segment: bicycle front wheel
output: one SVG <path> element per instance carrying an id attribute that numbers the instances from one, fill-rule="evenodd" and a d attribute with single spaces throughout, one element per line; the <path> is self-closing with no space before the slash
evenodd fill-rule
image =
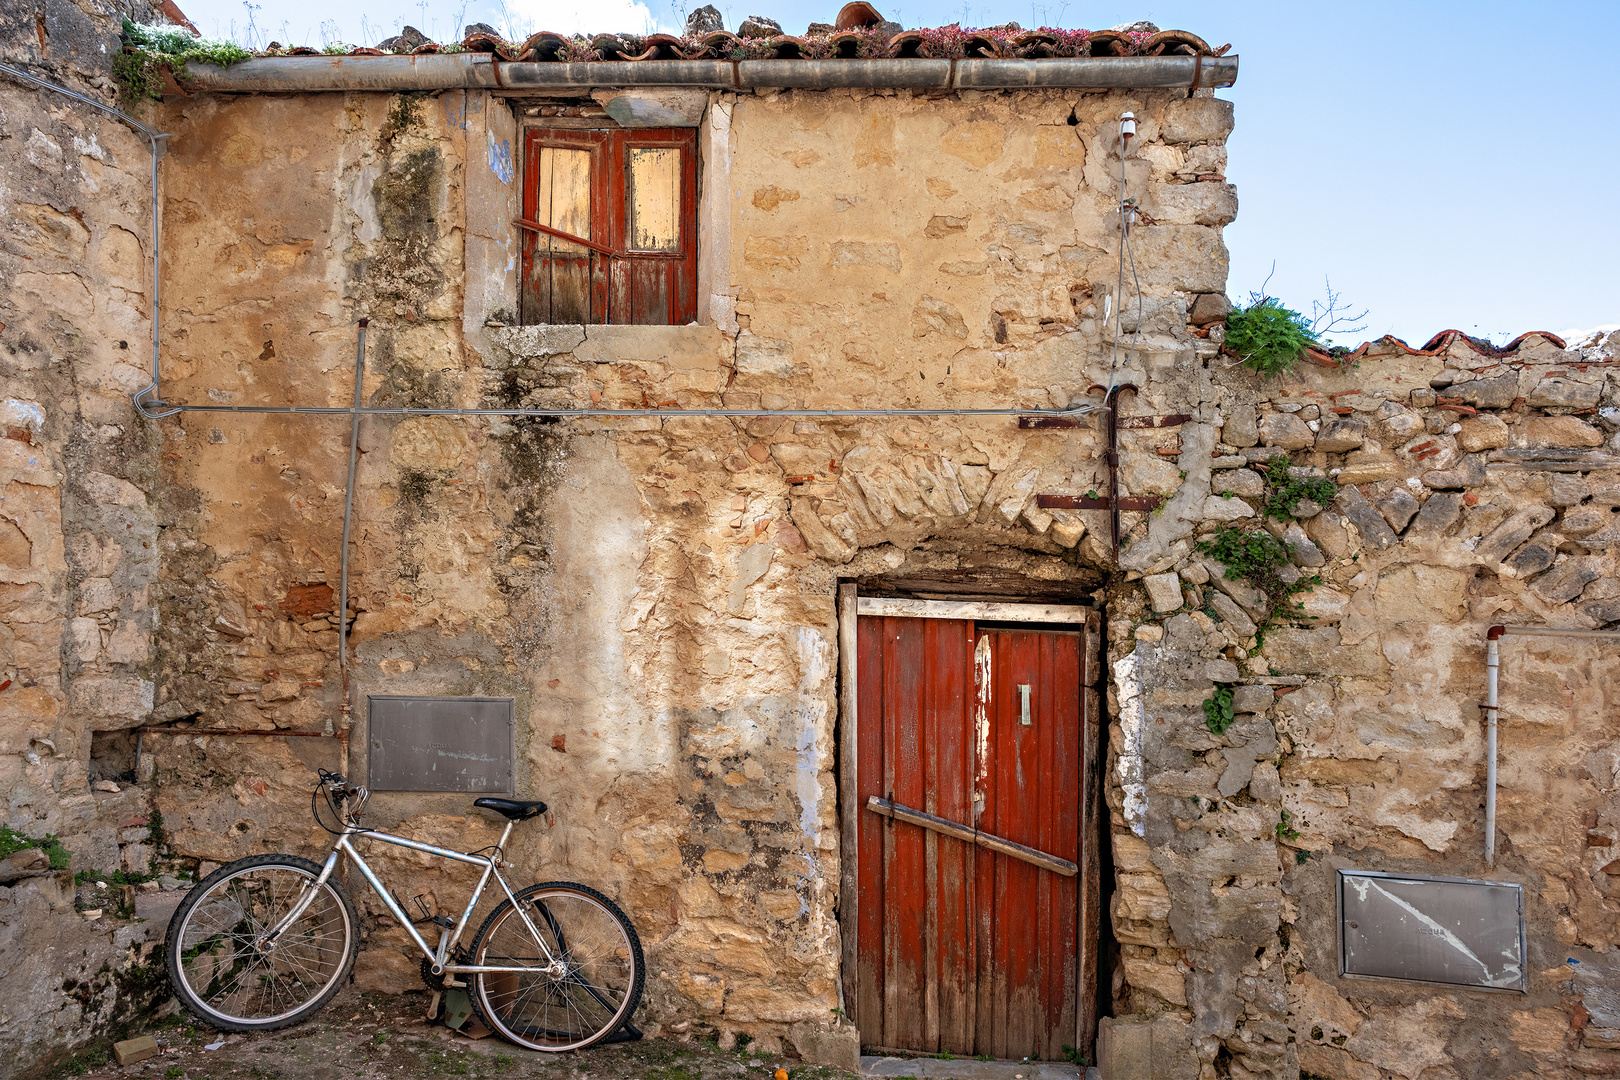
<path id="1" fill-rule="evenodd" d="M 348 895 L 333 881 L 316 884 L 322 867 L 309 860 L 287 855 L 263 855 L 240 860 L 215 871 L 196 886 L 176 909 L 169 925 L 165 947 L 166 968 L 176 996 L 198 1019 L 225 1031 L 269 1030 L 293 1025 L 309 1017 L 335 995 L 353 965 L 358 948 L 356 914 Z M 306 909 L 271 943 L 262 935 L 278 926 L 310 892 L 315 893 Z"/>
<path id="2" fill-rule="evenodd" d="M 540 1051 L 565 1051 L 585 1048 L 612 1033 L 633 1014 L 642 990 L 644 971 L 640 942 L 630 921 L 610 899 L 585 886 L 562 881 L 531 886 L 515 894 L 523 914 L 507 899 L 485 921 L 473 943 L 473 965 L 526 969 L 518 971 L 483 972 L 473 975 L 471 1001 L 485 1023 L 513 1043 Z"/>

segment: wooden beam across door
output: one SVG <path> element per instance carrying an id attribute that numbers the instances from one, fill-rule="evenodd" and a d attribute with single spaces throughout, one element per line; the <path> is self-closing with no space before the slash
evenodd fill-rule
<path id="1" fill-rule="evenodd" d="M 1077 864 L 1024 845 L 993 836 L 928 813 L 916 810 L 876 796 L 869 796 L 866 803 L 867 809 L 881 816 L 908 823 L 975 844 L 1068 877 L 1074 877 L 1078 872 Z"/>

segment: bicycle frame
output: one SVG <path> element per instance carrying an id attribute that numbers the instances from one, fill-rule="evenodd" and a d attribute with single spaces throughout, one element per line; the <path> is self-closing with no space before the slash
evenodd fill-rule
<path id="1" fill-rule="evenodd" d="M 387 833 L 357 828 L 346 822 L 313 885 L 305 887 L 304 894 L 283 919 L 262 935 L 259 945 L 272 948 L 277 938 L 299 919 L 314 899 L 318 888 L 330 878 L 342 855 L 348 858 L 386 906 L 391 916 L 404 927 L 428 959 L 435 974 L 519 973 L 556 974 L 560 964 L 498 871 L 499 853 L 503 851 L 516 822 L 508 821 L 492 855 L 482 856 L 442 848 Z M 441 928 L 437 949 L 430 947 L 388 889 L 350 841 L 356 835 L 458 862 L 484 867 L 482 875 L 457 923 L 450 929 Z M 492 875 L 498 883 L 549 963 L 546 967 L 510 966 L 488 966 L 447 963 L 449 952 L 460 940 Z"/>

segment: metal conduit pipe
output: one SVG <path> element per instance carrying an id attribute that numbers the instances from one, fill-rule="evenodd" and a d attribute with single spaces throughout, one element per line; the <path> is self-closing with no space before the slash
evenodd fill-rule
<path id="1" fill-rule="evenodd" d="M 348 730 L 352 717 L 347 639 L 348 633 L 348 575 L 360 423 L 365 353 L 365 338 L 369 319 L 362 318 L 359 323 L 346 483 L 340 555 L 340 586 L 337 612 L 340 648 L 340 679 L 342 695 L 342 730 Z"/>
<path id="2" fill-rule="evenodd" d="M 940 417 L 985 416 L 1077 417 L 1108 408 L 1101 405 L 1084 405 L 1061 409 L 1013 408 L 991 408 L 797 409 L 700 408 L 696 409 L 538 409 L 329 407 L 169 405 L 165 411 L 144 413 L 148 418 L 157 419 L 183 412 L 328 415 L 451 416 L 495 416 L 569 418 L 609 418 L 792 417 L 815 418 L 857 417 Z"/>
<path id="3" fill-rule="evenodd" d="M 1620 631 L 1611 631 L 1507 626 L 1498 624 L 1490 627 L 1487 632 L 1486 766 L 1485 861 L 1487 866 L 1494 864 L 1496 822 L 1500 652 L 1499 639 L 1504 636 L 1572 637 L 1599 640 L 1620 640 Z"/>
<path id="4" fill-rule="evenodd" d="M 512 92 L 577 87 L 684 86 L 717 89 L 771 89 L 884 88 L 937 90 L 1047 88 L 1088 89 L 1203 89 L 1232 86 L 1239 70 L 1237 56 L 1097 57 L 1030 60 L 1012 59 L 647 60 L 573 63 L 502 61 L 487 52 L 410 56 L 262 57 L 223 67 L 195 62 L 188 64 L 188 87 L 217 92 L 286 92 L 439 90 L 473 88 Z"/>
<path id="5" fill-rule="evenodd" d="M 86 95 L 43 79 L 9 65 L 0 63 L 0 72 L 26 85 L 60 94 L 111 116 L 129 126 L 148 141 L 151 155 L 150 173 L 151 185 L 151 234 L 150 238 L 152 270 L 151 384 L 133 395 L 137 410 L 147 415 L 141 403 L 149 395 L 155 396 L 158 387 L 160 368 L 159 354 L 160 342 L 160 195 L 158 185 L 158 165 L 163 153 L 163 140 L 173 136 L 155 130 L 115 108 Z"/>

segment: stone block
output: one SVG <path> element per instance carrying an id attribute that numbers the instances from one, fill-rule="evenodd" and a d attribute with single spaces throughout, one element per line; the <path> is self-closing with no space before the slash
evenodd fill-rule
<path id="1" fill-rule="evenodd" d="M 1420 504 L 1410 493 L 1403 489 L 1397 489 L 1387 497 L 1378 501 L 1375 506 L 1396 533 L 1402 532 L 1420 509 Z"/>
<path id="2" fill-rule="evenodd" d="M 1518 373 L 1510 373 L 1490 379 L 1482 379 L 1454 384 L 1445 391 L 1445 395 L 1477 408 L 1500 409 L 1510 407 L 1518 396 Z"/>
<path id="3" fill-rule="evenodd" d="M 1241 498 L 1213 495 L 1205 500 L 1202 510 L 1202 515 L 1205 520 L 1217 522 L 1226 522 L 1245 519 L 1256 515 L 1252 506 Z"/>
<path id="4" fill-rule="evenodd" d="M 1560 474 L 1549 476 L 1548 503 L 1556 507 L 1572 507 L 1579 504 L 1591 494 L 1591 485 L 1585 478 L 1577 474 Z"/>
<path id="5" fill-rule="evenodd" d="M 1486 471 L 1484 462 L 1478 454 L 1468 454 L 1455 468 L 1444 470 L 1436 470 L 1425 473 L 1421 478 L 1422 483 L 1428 488 L 1436 490 L 1457 490 L 1482 485 L 1486 478 Z"/>
<path id="6" fill-rule="evenodd" d="M 1211 487 L 1216 494 L 1230 494 L 1247 498 L 1263 498 L 1265 491 L 1264 479 L 1255 471 L 1245 468 L 1220 471 L 1213 476 Z"/>
<path id="7" fill-rule="evenodd" d="M 1177 143 L 1219 142 L 1225 140 L 1233 129 L 1234 111 L 1232 101 L 1215 98 L 1184 98 L 1172 101 L 1165 111 L 1160 135 L 1166 142 Z"/>
<path id="8" fill-rule="evenodd" d="M 1396 464 L 1392 461 L 1365 461 L 1343 467 L 1335 477 L 1337 484 L 1348 485 L 1374 483 L 1391 478 L 1396 472 Z"/>
<path id="9" fill-rule="evenodd" d="M 1374 509 L 1358 489 L 1352 486 L 1342 487 L 1335 503 L 1356 528 L 1364 543 L 1375 549 L 1383 549 L 1396 543 L 1398 538 L 1380 513 Z"/>
<path id="10" fill-rule="evenodd" d="M 144 1035 L 135 1038 L 114 1043 L 115 1058 L 120 1066 L 126 1066 L 160 1054 L 160 1048 L 154 1036 Z"/>
<path id="11" fill-rule="evenodd" d="M 1525 543 L 1504 562 L 1504 567 L 1519 579 L 1526 579 L 1550 567 L 1556 558 L 1561 537 L 1552 533 L 1542 533 Z"/>
<path id="12" fill-rule="evenodd" d="M 1222 622 L 1228 626 L 1239 641 L 1252 637 L 1257 629 L 1257 625 L 1237 602 L 1222 591 L 1214 591 L 1209 596 L 1210 605 Z"/>
<path id="13" fill-rule="evenodd" d="M 1270 709 L 1275 700 L 1275 693 L 1269 685 L 1244 685 L 1233 687 L 1233 706 L 1236 713 L 1243 714 L 1256 714 L 1263 713 Z"/>
<path id="14" fill-rule="evenodd" d="M 1427 537 L 1441 535 L 1457 521 L 1463 506 L 1462 493 L 1437 491 L 1424 502 L 1415 521 L 1407 532 L 1408 537 Z"/>
<path id="15" fill-rule="evenodd" d="M 1159 614 L 1179 609 L 1183 604 L 1183 597 L 1179 576 L 1173 572 L 1147 576 L 1143 580 L 1148 592 L 1153 610 Z"/>
<path id="16" fill-rule="evenodd" d="M 1268 635 L 1263 654 L 1269 664 L 1283 674 L 1328 675 L 1359 677 L 1379 677 L 1386 672 L 1386 664 L 1380 650 L 1373 644 L 1341 646 L 1339 630 L 1335 627 L 1303 628 L 1282 627 L 1273 630 Z"/>
<path id="17" fill-rule="evenodd" d="M 1494 414 L 1485 413 L 1462 419 L 1458 436 L 1458 444 L 1464 451 L 1472 453 L 1509 446 L 1512 441 L 1511 428 Z"/>
<path id="18" fill-rule="evenodd" d="M 1526 405 L 1532 408 L 1561 408 L 1584 409 L 1596 406 L 1603 389 L 1602 382 L 1579 382 L 1571 379 L 1554 376 L 1543 377 L 1526 399 Z"/>
<path id="19" fill-rule="evenodd" d="M 1189 313 L 1188 321 L 1194 325 L 1203 326 L 1224 321 L 1230 310 L 1230 302 L 1223 293 L 1204 293 L 1197 296 Z"/>
<path id="20" fill-rule="evenodd" d="M 1605 440 L 1602 432 L 1574 416 L 1540 416 L 1529 419 L 1525 425 L 1526 436 L 1530 447 L 1557 448 L 1594 448 L 1602 446 Z"/>
<path id="21" fill-rule="evenodd" d="M 1278 412 L 1266 415 L 1261 421 L 1259 427 L 1260 438 L 1267 446 L 1290 450 L 1302 450 L 1314 445 L 1315 435 L 1303 420 L 1294 414 Z"/>
<path id="22" fill-rule="evenodd" d="M 1314 447 L 1317 451 L 1329 453 L 1339 453 L 1359 449 L 1367 437 L 1369 426 L 1364 420 L 1346 418 L 1331 420 L 1324 422 L 1316 436 Z"/>
<path id="23" fill-rule="evenodd" d="M 1601 561 L 1594 556 L 1567 559 L 1532 583 L 1531 588 L 1545 599 L 1553 603 L 1565 603 L 1579 595 L 1586 585 L 1597 578 L 1601 572 Z"/>
<path id="24" fill-rule="evenodd" d="M 856 1072 L 860 1072 L 860 1040 L 858 1030 L 850 1023 L 841 1024 L 829 1028 L 818 1024 L 805 1022 L 792 1025 L 788 1028 L 787 1038 L 804 1062 Z"/>
<path id="25" fill-rule="evenodd" d="M 1474 551 L 1483 561 L 1492 562 L 1502 559 L 1526 540 L 1538 529 L 1552 520 L 1556 513 L 1552 509 L 1539 505 L 1533 505 L 1522 509 L 1501 523 L 1481 540 Z"/>
<path id="26" fill-rule="evenodd" d="M 1120 1018 L 1106 1017 L 1099 1021 L 1097 1048 L 1097 1065 L 1101 1080 L 1152 1080 L 1154 1074 L 1152 1028 L 1150 1018 L 1133 1016 Z"/>

